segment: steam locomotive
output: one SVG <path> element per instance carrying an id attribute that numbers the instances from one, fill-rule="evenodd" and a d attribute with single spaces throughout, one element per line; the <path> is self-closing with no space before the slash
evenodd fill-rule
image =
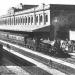
<path id="1" fill-rule="evenodd" d="M 47 55 L 54 56 L 55 56 L 59 57 L 57 56 L 62 57 L 70 57 L 70 55 L 64 51 L 63 52 L 62 48 L 60 48 L 58 49 L 51 45 L 51 41 L 49 40 L 43 40 L 42 37 L 38 43 L 34 38 L 33 38 L 28 35 L 24 34 L 26 35 L 22 34 L 19 34 L 15 33 L 17 34 L 6 32 L 0 32 L 0 39 L 1 39 L 8 42 L 9 40 L 9 42 L 23 47 L 31 49 L 31 50 L 43 53 Z M 8 46 L 6 47 L 11 49 L 11 46 L 8 44 L 4 46 Z"/>

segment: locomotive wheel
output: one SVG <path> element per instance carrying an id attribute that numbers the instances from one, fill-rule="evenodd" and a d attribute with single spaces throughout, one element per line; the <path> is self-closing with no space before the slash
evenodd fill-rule
<path id="1" fill-rule="evenodd" d="M 27 48 L 29 48 L 29 45 L 26 45 Z"/>
<path id="2" fill-rule="evenodd" d="M 26 47 L 26 43 L 24 46 Z"/>
<path id="3" fill-rule="evenodd" d="M 27 45 L 24 46 L 27 48 Z"/>
<path id="4" fill-rule="evenodd" d="M 27 48 L 27 45 L 24 46 Z"/>
<path id="5" fill-rule="evenodd" d="M 53 52 L 52 51 L 52 49 L 49 49 L 49 53 Z"/>
<path id="6" fill-rule="evenodd" d="M 28 46 L 29 49 L 31 49 L 31 46 Z"/>
<path id="7" fill-rule="evenodd" d="M 37 51 L 39 52 L 40 50 L 38 46 L 36 50 Z"/>
<path id="8" fill-rule="evenodd" d="M 32 50 L 35 50 L 33 49 L 35 48 L 31 47 Z"/>
<path id="9" fill-rule="evenodd" d="M 36 51 L 36 47 L 34 47 L 35 52 Z"/>

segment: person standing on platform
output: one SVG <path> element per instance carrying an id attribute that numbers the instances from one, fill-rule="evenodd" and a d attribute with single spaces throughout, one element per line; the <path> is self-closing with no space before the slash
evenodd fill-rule
<path id="1" fill-rule="evenodd" d="M 60 52 L 60 48 L 61 50 L 60 46 L 61 42 L 60 44 L 60 40 L 56 40 L 54 44 L 54 46 L 56 50 L 56 52 Z"/>

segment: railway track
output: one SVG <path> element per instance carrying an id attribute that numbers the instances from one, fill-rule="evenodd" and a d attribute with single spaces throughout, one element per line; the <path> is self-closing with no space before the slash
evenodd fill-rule
<path id="1" fill-rule="evenodd" d="M 0 67 L 1 70 L 0 70 L 0 73 L 1 75 L 32 75 L 29 73 L 25 69 L 22 68 L 15 63 L 16 61 L 13 62 L 13 61 L 11 61 L 11 60 L 14 60 L 8 54 L 5 54 L 5 53 L 3 54 L 3 58 L 2 58 L 2 65 Z M 8 55 L 8 56 L 7 55 Z M 8 56 L 9 56 L 9 57 Z M 11 59 L 11 60 L 10 60 Z"/>
<path id="2" fill-rule="evenodd" d="M 56 58 L 48 55 L 45 55 L 46 54 L 40 53 L 40 52 L 32 51 L 32 50 L 26 48 L 23 48 L 24 47 L 18 46 L 19 45 L 11 44 L 11 43 L 4 42 L 4 43 L 6 43 L 10 45 L 13 47 L 13 49 L 8 49 L 8 48 L 4 47 L 4 49 L 6 49 L 6 51 L 13 54 L 16 55 L 24 59 L 28 60 L 28 61 L 32 62 L 37 65 L 38 67 L 41 67 L 43 69 L 47 70 L 48 72 L 51 72 L 49 70 L 52 70 L 50 69 L 50 66 L 52 69 L 56 69 L 62 72 L 62 73 L 65 73 L 69 75 L 72 75 L 75 74 L 75 65 L 69 62 L 74 62 L 72 59 L 72 58 L 66 58 L 65 60 L 64 58 Z M 45 64 L 47 66 L 47 69 L 43 68 L 43 66 L 41 65 L 39 66 L 37 63 L 35 63 L 35 61 L 42 62 L 38 64 L 41 64 L 42 63 L 42 64 Z M 66 59 L 68 59 L 66 60 Z M 3 41 L 2 41 L 3 42 Z M 30 60 L 31 60 L 31 61 Z M 35 60 L 35 61 L 34 61 Z M 34 61 L 34 62 L 33 61 Z M 68 61 L 68 62 L 67 62 Z M 48 70 L 47 70 L 48 69 Z"/>
<path id="3" fill-rule="evenodd" d="M 75 65 L 75 58 L 63 58 L 65 59 L 60 59 L 64 61 Z"/>
<path id="4" fill-rule="evenodd" d="M 75 75 L 75 68 L 72 67 L 70 67 L 73 64 L 73 66 L 75 66 L 75 57 L 74 56 L 70 58 L 57 58 L 57 57 L 54 58 L 59 59 L 63 61 L 63 63 L 65 62 L 67 62 L 67 63 L 65 63 L 65 65 L 59 63 L 53 62 L 50 65 L 51 67 L 61 71 L 62 72 L 68 75 Z M 70 66 L 67 66 L 68 63 Z M 71 65 L 70 64 L 71 64 Z"/>
<path id="5" fill-rule="evenodd" d="M 59 75 L 60 74 L 60 75 L 69 75 L 67 72 L 62 71 L 62 69 L 60 70 L 60 68 L 58 66 L 56 67 L 56 65 L 58 65 L 58 64 L 56 64 L 56 63 L 52 62 L 52 64 L 51 63 L 46 63 L 48 60 L 46 61 L 44 59 L 40 58 L 41 61 L 38 60 L 39 57 L 37 57 L 37 61 L 41 62 L 49 67 L 49 73 L 48 74 L 45 74 L 45 75 L 50 75 L 50 72 L 51 74 L 56 75 L 56 74 Z M 22 68 L 26 68 L 23 65 Z M 45 72 L 45 70 L 43 72 L 42 71 L 41 72 L 44 73 L 44 72 L 47 73 L 47 72 Z M 42 61 L 45 61 L 44 63 Z M 39 73 L 38 75 L 40 75 Z M 26 55 L 27 53 L 26 54 L 24 53 Z M 33 58 L 33 59 L 35 59 Z M 42 66 L 42 65 L 40 67 Z M 65 70 L 65 71 L 67 71 Z M 72 75 L 70 74 L 70 75 Z M 36 57 L 36 56 L 35 56 Z M 36 60 L 36 59 L 35 60 Z M 42 59 L 42 60 L 41 59 Z M 35 67 L 35 66 L 34 66 Z M 41 69 L 42 70 L 42 69 Z M 61 72 L 60 71 L 61 71 Z M 36 73 L 36 72 L 35 72 Z M 32 74 L 33 75 L 33 74 Z M 34 74 L 35 75 L 35 74 Z M 41 74 L 42 75 L 42 74 Z M 44 74 L 43 74 L 44 75 Z"/>
<path id="6" fill-rule="evenodd" d="M 12 70 L 13 67 L 13 72 L 17 74 L 16 75 L 19 73 L 17 72 L 16 71 L 17 69 L 17 71 L 21 70 L 22 70 L 22 73 L 20 72 L 19 71 L 20 74 L 19 75 L 53 75 L 45 71 L 40 68 L 39 68 L 35 65 L 27 61 L 15 56 L 15 55 L 9 53 L 8 54 L 5 50 L 4 55 L 6 58 L 3 60 L 7 59 L 6 60 L 4 64 L 4 66 L 5 66 L 10 70 Z M 9 58 L 9 56 L 10 56 L 10 57 Z M 15 58 L 15 59 L 14 60 L 14 58 Z M 14 70 L 15 70 L 15 71 L 14 71 Z M 23 73 L 24 72 L 24 74 Z"/>

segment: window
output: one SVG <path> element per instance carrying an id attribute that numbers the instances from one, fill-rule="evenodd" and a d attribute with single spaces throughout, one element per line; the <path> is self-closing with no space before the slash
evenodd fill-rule
<path id="1" fill-rule="evenodd" d="M 7 23 L 7 18 L 6 20 L 6 25 Z"/>
<path id="2" fill-rule="evenodd" d="M 20 25 L 21 24 L 21 20 L 22 21 L 20 16 L 19 21 Z"/>
<path id="3" fill-rule="evenodd" d="M 24 16 L 23 19 L 23 23 L 24 25 L 25 20 Z"/>
<path id="4" fill-rule="evenodd" d="M 19 23 L 17 21 L 17 17 L 16 19 L 16 23 L 15 24 Z"/>
<path id="5" fill-rule="evenodd" d="M 22 18 L 19 19 L 21 20 L 20 25 L 22 22 Z"/>
<path id="6" fill-rule="evenodd" d="M 3 23 L 4 25 L 4 21 L 2 21 Z"/>
<path id="7" fill-rule="evenodd" d="M 10 19 L 10 26 L 11 24 L 11 17 Z"/>
<path id="8" fill-rule="evenodd" d="M 22 16 L 21 21 L 21 23 L 24 24 L 24 18 Z"/>
<path id="9" fill-rule="evenodd" d="M 18 26 L 20 23 L 20 18 L 18 16 Z"/>
<path id="10" fill-rule="evenodd" d="M 24 18 L 24 22 L 26 25 L 26 15 Z"/>
<path id="11" fill-rule="evenodd" d="M 27 22 L 27 16 L 26 18 L 26 24 Z"/>
<path id="12" fill-rule="evenodd" d="M 31 15 L 31 23 L 33 23 L 33 17 Z"/>
<path id="13" fill-rule="evenodd" d="M 9 24 L 9 18 L 8 20 L 8 26 Z"/>
<path id="14" fill-rule="evenodd" d="M 8 20 L 10 26 L 10 17 Z"/>
<path id="15" fill-rule="evenodd" d="M 36 24 L 38 21 L 38 16 L 36 16 Z"/>
<path id="16" fill-rule="evenodd" d="M 5 25 L 6 23 L 6 18 L 5 20 Z"/>
<path id="17" fill-rule="evenodd" d="M 45 22 L 48 22 L 48 15 L 45 15 Z"/>
<path id="18" fill-rule="evenodd" d="M 42 15 L 40 15 L 40 22 L 42 22 Z"/>
<path id="19" fill-rule="evenodd" d="M 30 23 L 30 17 L 28 17 L 28 23 Z"/>
<path id="20" fill-rule="evenodd" d="M 12 26 L 14 23 L 14 19 L 12 17 Z"/>

